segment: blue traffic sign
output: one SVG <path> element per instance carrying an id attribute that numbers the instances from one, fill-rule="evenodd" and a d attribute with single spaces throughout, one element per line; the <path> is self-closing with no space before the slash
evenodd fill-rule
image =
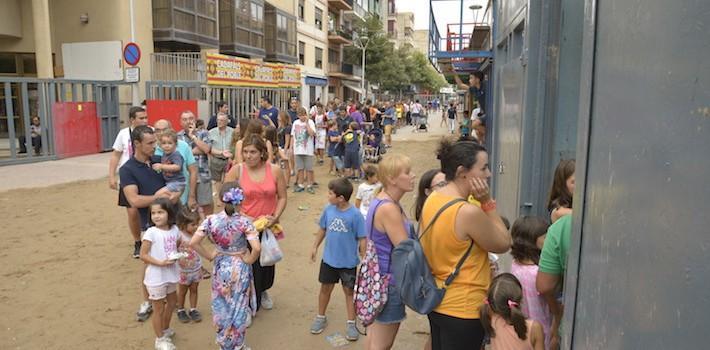
<path id="1" fill-rule="evenodd" d="M 136 43 L 130 42 L 124 47 L 123 53 L 123 57 L 127 64 L 134 66 L 140 61 L 141 56 L 141 52 L 139 47 Z"/>

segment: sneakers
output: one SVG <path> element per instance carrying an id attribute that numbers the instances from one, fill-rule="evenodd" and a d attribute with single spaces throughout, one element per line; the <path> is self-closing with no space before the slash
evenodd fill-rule
<path id="1" fill-rule="evenodd" d="M 155 343 L 155 350 L 176 350 L 175 346 L 172 342 L 170 338 L 164 337 L 159 337 L 161 338 L 156 338 Z"/>
<path id="2" fill-rule="evenodd" d="M 315 194 L 315 188 L 314 190 L 313 186 L 307 186 L 306 189 L 307 192 L 311 194 Z"/>
<path id="3" fill-rule="evenodd" d="M 139 310 L 136 314 L 138 322 L 143 322 L 147 320 L 152 312 L 152 307 L 151 305 L 147 300 L 140 305 Z"/>
<path id="4" fill-rule="evenodd" d="M 133 258 L 137 259 L 140 257 L 141 241 L 135 241 L 134 244 Z"/>
<path id="5" fill-rule="evenodd" d="M 306 188 L 301 185 L 296 185 L 294 188 L 293 192 L 296 193 L 303 192 L 305 189 Z"/>
<path id="6" fill-rule="evenodd" d="M 270 310 L 273 309 L 273 301 L 267 291 L 263 291 L 265 292 L 262 292 L 261 301 L 261 307 L 266 310 Z"/>
<path id="7" fill-rule="evenodd" d="M 359 337 L 359 333 L 356 327 L 356 325 L 355 321 L 347 321 L 346 326 L 346 339 L 350 341 L 357 341 Z"/>
<path id="8" fill-rule="evenodd" d="M 189 312 L 189 316 L 192 321 L 195 322 L 200 322 L 202 321 L 202 317 L 200 312 L 196 309 L 191 309 Z"/>
<path id="9" fill-rule="evenodd" d="M 176 333 L 175 332 L 172 328 L 168 328 L 164 330 L 163 331 L 163 338 L 168 339 L 173 339 Z"/>
<path id="10" fill-rule="evenodd" d="M 177 312 L 177 316 L 180 322 L 182 323 L 186 323 L 190 322 L 190 318 L 185 310 L 186 309 L 179 309 Z"/>
<path id="11" fill-rule="evenodd" d="M 310 330 L 311 334 L 318 334 L 322 333 L 325 328 L 327 324 L 327 318 L 324 316 L 316 316 L 311 326 Z"/>

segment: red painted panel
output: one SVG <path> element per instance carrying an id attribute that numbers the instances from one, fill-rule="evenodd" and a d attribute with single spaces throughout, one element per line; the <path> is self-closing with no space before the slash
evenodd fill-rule
<path id="1" fill-rule="evenodd" d="M 149 125 L 153 125 L 156 120 L 163 119 L 168 120 L 176 131 L 181 129 L 180 122 L 180 115 L 183 111 L 188 110 L 192 111 L 197 116 L 197 100 L 146 100 L 146 107 L 149 121 Z"/>
<path id="2" fill-rule="evenodd" d="M 55 152 L 59 158 L 64 158 L 99 153 L 100 149 L 100 129 L 95 102 L 66 102 L 62 103 L 54 103 L 52 107 L 52 115 L 54 134 Z"/>

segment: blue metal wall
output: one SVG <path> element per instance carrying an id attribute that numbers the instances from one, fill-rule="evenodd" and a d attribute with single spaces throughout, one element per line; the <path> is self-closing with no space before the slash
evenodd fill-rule
<path id="1" fill-rule="evenodd" d="M 585 4 L 584 41 L 580 98 L 577 182 L 573 238 L 565 287 L 566 347 L 578 349 L 709 349 L 707 327 L 710 320 L 710 62 L 710 2 L 691 0 L 664 1 L 660 0 L 638 1 L 586 0 Z"/>

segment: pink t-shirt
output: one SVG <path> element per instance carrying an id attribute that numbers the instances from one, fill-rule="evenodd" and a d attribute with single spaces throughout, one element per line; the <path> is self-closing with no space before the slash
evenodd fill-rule
<path id="1" fill-rule="evenodd" d="M 527 265 L 521 264 L 514 260 L 511 267 L 511 272 L 521 283 L 523 290 L 523 302 L 521 308 L 526 318 L 537 321 L 543 326 L 546 348 L 547 350 L 550 338 L 550 331 L 552 319 L 548 306 L 543 297 L 537 292 L 536 285 L 536 278 L 538 271 L 538 265 Z"/>

